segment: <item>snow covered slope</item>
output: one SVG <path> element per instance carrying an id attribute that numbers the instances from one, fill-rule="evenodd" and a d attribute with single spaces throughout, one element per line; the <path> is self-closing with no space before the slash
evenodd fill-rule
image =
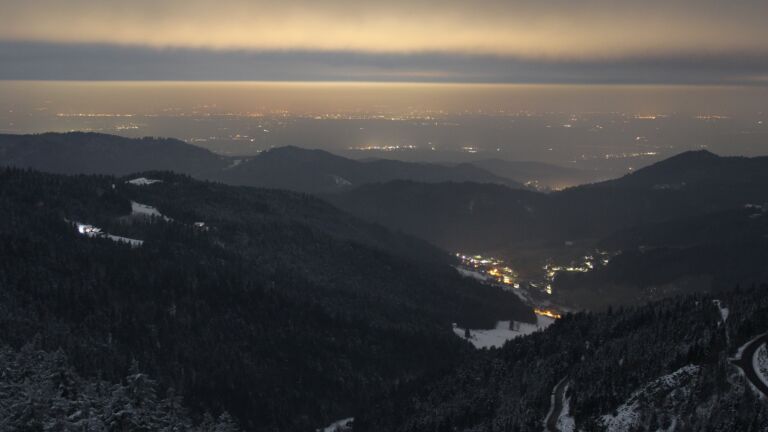
<path id="1" fill-rule="evenodd" d="M 496 347 L 501 347 L 507 341 L 518 337 L 525 336 L 546 328 L 554 322 L 553 318 L 537 315 L 537 323 L 535 324 L 513 321 L 498 321 L 494 329 L 469 329 L 470 336 L 468 340 L 478 349 Z M 456 335 L 465 339 L 466 330 L 455 325 L 453 330 Z"/>

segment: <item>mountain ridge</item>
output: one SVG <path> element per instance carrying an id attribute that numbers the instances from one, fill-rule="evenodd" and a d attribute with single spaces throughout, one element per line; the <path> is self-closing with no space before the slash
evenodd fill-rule
<path id="1" fill-rule="evenodd" d="M 217 155 L 207 150 L 176 139 L 151 137 L 136 139 L 96 133 L 73 132 L 69 133 L 49 133 L 33 135 L 0 135 L 0 165 L 15 166 L 65 174 L 100 174 L 123 175 L 134 172 L 157 170 L 175 171 L 201 179 L 223 182 L 227 184 L 284 189 L 312 193 L 323 193 L 340 191 L 364 184 L 402 179 L 429 182 L 456 181 L 471 181 L 502 184 L 512 188 L 525 188 L 521 184 L 509 179 L 497 176 L 476 166 L 465 164 L 455 167 L 432 164 L 380 159 L 366 162 L 345 158 L 320 149 L 308 149 L 292 146 L 270 149 L 252 157 L 230 157 Z"/>
<path id="2" fill-rule="evenodd" d="M 750 158 L 725 158 L 709 153 L 693 153 L 687 152 L 614 180 L 573 187 L 547 194 L 498 188 L 491 185 L 454 183 L 455 194 L 445 190 L 448 184 L 421 184 L 402 182 L 375 184 L 326 198 L 344 210 L 423 238 L 448 249 L 492 249 L 502 244 L 511 245 L 535 237 L 560 242 L 583 238 L 600 238 L 635 225 L 654 223 L 718 211 L 741 208 L 746 204 L 768 202 L 768 157 Z M 484 195 L 494 195 L 495 207 L 484 212 L 482 205 L 471 212 L 467 208 L 471 202 L 483 202 Z M 447 227 L 440 233 L 427 235 L 440 226 Z M 410 219 L 408 215 L 415 215 L 420 219 Z M 467 238 L 458 245 L 456 239 Z M 486 216 L 495 220 L 490 225 Z M 713 164 L 720 168 L 712 169 Z"/>

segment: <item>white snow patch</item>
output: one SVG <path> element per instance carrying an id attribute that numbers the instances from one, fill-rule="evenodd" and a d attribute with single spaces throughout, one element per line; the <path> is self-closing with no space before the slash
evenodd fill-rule
<path id="1" fill-rule="evenodd" d="M 528 335 L 540 330 L 543 330 L 554 322 L 553 318 L 537 316 L 537 323 L 535 324 L 513 321 L 498 321 L 494 329 L 470 329 L 470 337 L 468 340 L 474 347 L 478 349 L 503 346 L 506 342 L 515 338 Z M 465 339 L 465 329 L 459 327 L 454 325 L 453 330 L 456 335 Z"/>
<path id="2" fill-rule="evenodd" d="M 95 238 L 107 238 L 116 242 L 126 243 L 133 247 L 138 247 L 144 244 L 142 240 L 133 239 L 125 237 L 112 235 L 104 232 L 99 228 L 92 225 L 84 224 L 80 223 L 76 223 L 77 229 L 79 233 L 88 237 Z"/>
<path id="3" fill-rule="evenodd" d="M 350 181 L 342 177 L 335 175 L 331 175 L 334 181 L 337 186 L 351 186 L 352 184 Z"/>
<path id="4" fill-rule="evenodd" d="M 98 228 L 92 225 L 87 224 L 77 223 L 77 229 L 80 234 L 85 235 L 89 237 L 97 237 L 103 235 L 101 228 Z"/>
<path id="5" fill-rule="evenodd" d="M 157 183 L 161 183 L 162 181 L 163 180 L 154 179 L 150 179 L 143 177 L 138 177 L 140 178 L 133 179 L 126 182 L 126 183 L 138 186 L 146 186 Z"/>
<path id="6" fill-rule="evenodd" d="M 137 247 L 142 246 L 143 242 L 142 240 L 127 238 L 128 237 L 117 236 L 109 234 L 106 234 L 106 238 L 108 238 L 116 242 L 128 243 L 131 247 Z"/>
<path id="7" fill-rule="evenodd" d="M 540 315 L 536 315 L 537 323 L 538 328 L 542 330 L 545 329 L 554 323 L 557 320 L 554 318 Z"/>
<path id="8" fill-rule="evenodd" d="M 231 164 L 224 169 L 226 170 L 231 169 L 238 166 L 239 165 L 243 162 L 243 159 L 234 159 Z"/>
<path id="9" fill-rule="evenodd" d="M 768 386 L 768 344 L 763 344 L 755 353 L 752 360 L 754 370 L 755 370 L 758 376 L 764 384 Z"/>
<path id="10" fill-rule="evenodd" d="M 324 428 L 317 429 L 316 432 L 344 432 L 351 431 L 354 420 L 354 418 L 344 418 L 346 419 L 339 420 L 335 422 Z"/>
<path id="11" fill-rule="evenodd" d="M 722 302 L 716 299 L 712 302 L 718 307 L 720 314 L 721 318 L 724 324 L 726 322 L 729 315 L 729 308 L 723 306 Z"/>
<path id="12" fill-rule="evenodd" d="M 700 367 L 695 365 L 688 365 L 668 375 L 663 376 L 647 384 L 639 390 L 635 391 L 626 402 L 616 409 L 616 415 L 603 415 L 600 419 L 607 431 L 616 432 L 628 432 L 636 429 L 640 425 L 641 415 L 640 409 L 641 401 L 646 400 L 653 399 L 667 394 L 666 398 L 672 395 L 670 393 L 683 386 L 684 380 L 688 379 L 699 372 Z M 686 399 L 683 396 L 681 400 Z"/>
<path id="13" fill-rule="evenodd" d="M 131 201 L 132 211 L 132 215 L 136 215 L 150 217 L 155 216 L 163 219 L 167 221 L 171 221 L 172 219 L 163 215 L 155 208 L 151 206 Z"/>
<path id="14" fill-rule="evenodd" d="M 482 281 L 488 281 L 489 277 L 479 272 L 456 266 L 457 271 L 463 276 L 473 278 Z"/>
<path id="15" fill-rule="evenodd" d="M 566 396 L 568 390 L 568 386 L 566 386 L 563 393 L 562 409 L 558 417 L 556 425 L 558 430 L 562 432 L 575 432 L 575 420 L 570 414 L 570 399 L 572 398 Z"/>

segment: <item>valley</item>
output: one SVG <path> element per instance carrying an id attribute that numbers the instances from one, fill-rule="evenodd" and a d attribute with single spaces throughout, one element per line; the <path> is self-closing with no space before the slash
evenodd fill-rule
<path id="1" fill-rule="evenodd" d="M 494 423 L 510 430 L 627 430 L 654 425 L 686 424 L 694 429 L 714 419 L 687 411 L 680 398 L 697 393 L 696 413 L 706 409 L 722 423 L 738 429 L 746 418 L 735 407 L 749 405 L 759 421 L 767 417 L 762 401 L 765 344 L 754 336 L 765 331 L 765 271 L 768 254 L 764 159 L 726 158 L 703 152 L 684 153 L 616 180 L 543 193 L 475 169 L 381 162 L 356 162 L 315 150 L 279 149 L 237 164 L 169 140 L 135 140 L 76 134 L 11 138 L 6 144 L 0 181 L 3 295 L 0 304 L 8 310 L 0 336 L 14 353 L 39 333 L 34 349 L 49 353 L 64 345 L 74 371 L 85 379 L 121 380 L 134 359 L 164 393 L 176 388 L 193 411 L 232 416 L 244 430 L 324 430 L 385 431 L 484 430 Z M 148 157 L 154 147 L 167 145 L 168 152 L 188 154 L 189 165 L 174 174 L 161 158 Z M 86 155 L 69 166 L 46 156 L 62 151 Z M 307 173 L 287 183 L 277 175 L 283 170 Z M 205 356 L 193 355 L 199 345 L 207 347 Z M 659 188 L 658 184 L 686 184 L 678 188 Z M 192 414 L 191 425 L 203 420 Z"/>
<path id="2" fill-rule="evenodd" d="M 504 0 L 318 0 L 0 0 L 0 432 L 768 432 L 768 1 Z"/>

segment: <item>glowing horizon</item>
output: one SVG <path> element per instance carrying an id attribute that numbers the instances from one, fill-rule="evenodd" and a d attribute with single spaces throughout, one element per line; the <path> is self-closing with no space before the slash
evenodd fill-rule
<path id="1" fill-rule="evenodd" d="M 180 48 L 223 50 L 284 50 L 345 51 L 379 53 L 439 53 L 488 54 L 526 58 L 565 59 L 594 59 L 640 57 L 651 55 L 689 55 L 734 52 L 749 54 L 766 54 L 768 3 L 742 0 L 725 4 L 691 1 L 668 2 L 656 1 L 644 2 L 597 0 L 574 2 L 559 0 L 546 2 L 487 0 L 471 3 L 450 0 L 438 3 L 427 1 L 408 2 L 399 0 L 384 3 L 331 0 L 320 3 L 303 0 L 288 2 L 251 2 L 243 0 L 220 1 L 214 5 L 202 0 L 169 0 L 158 2 L 139 0 L 133 2 L 80 0 L 7 1 L 0 9 L 0 40 L 69 43 L 94 43 L 152 47 L 157 49 Z"/>

